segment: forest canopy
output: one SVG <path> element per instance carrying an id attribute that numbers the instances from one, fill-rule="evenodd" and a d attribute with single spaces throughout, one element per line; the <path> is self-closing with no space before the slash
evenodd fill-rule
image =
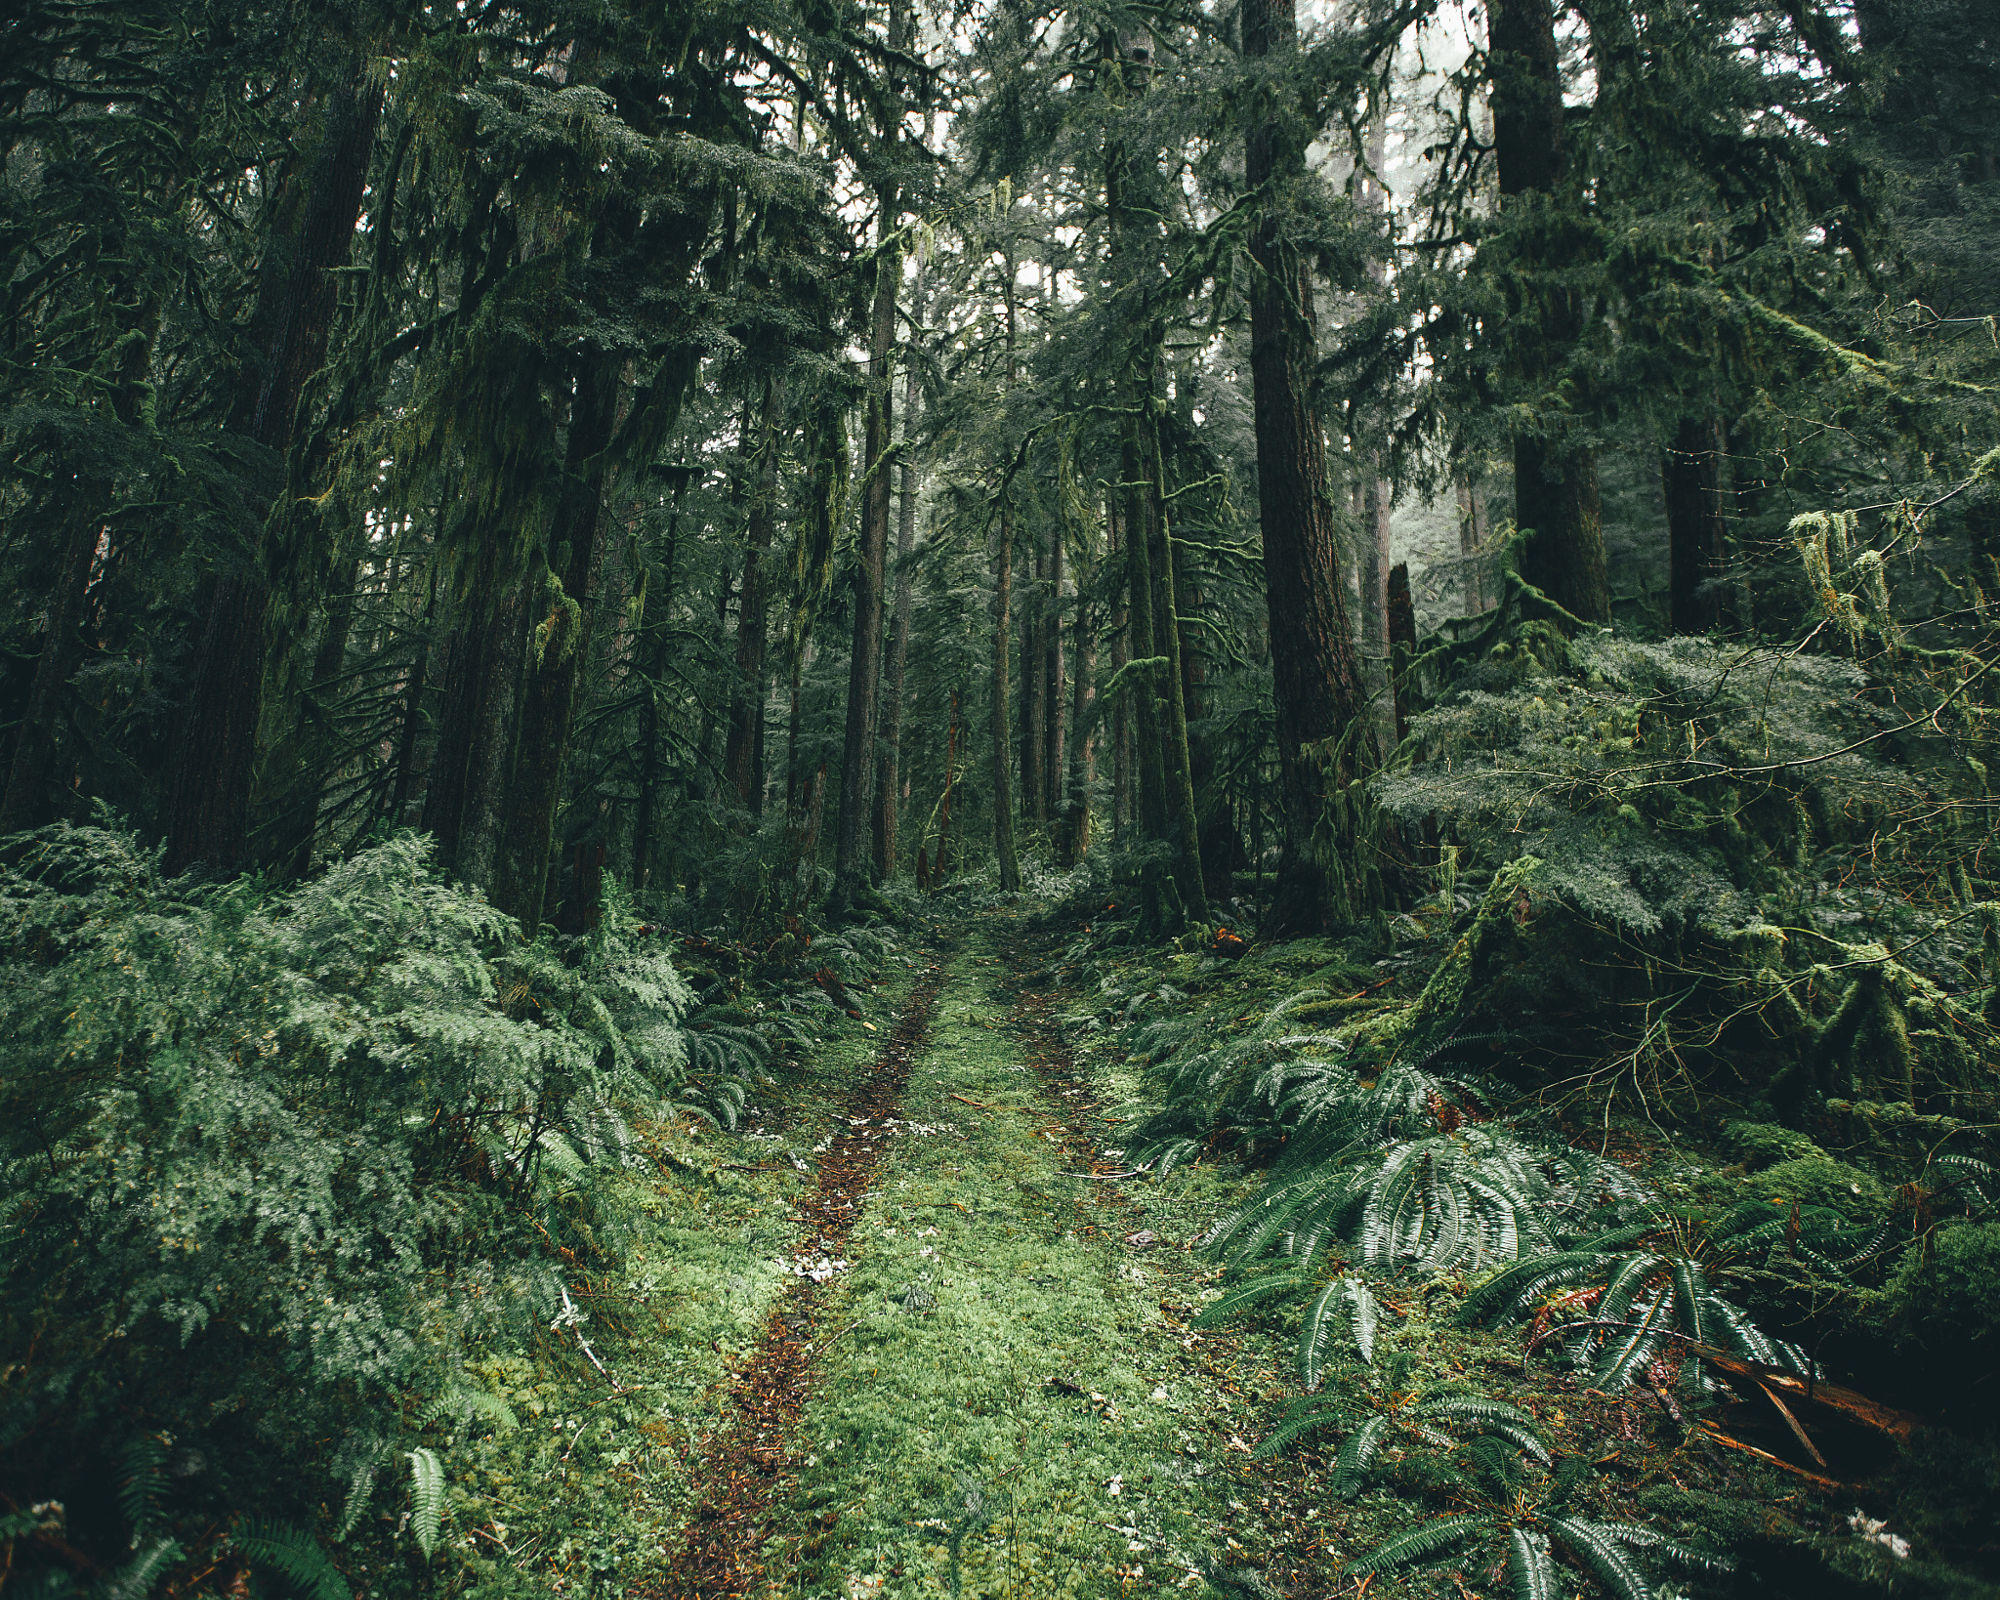
<path id="1" fill-rule="evenodd" d="M 1949 1398 L 1993 1474 L 2000 1126 L 2000 20 L 1986 0 L 1172 0 L 1138 3 L 18 0 L 0 30 L 0 1119 L 0 1580 L 54 1598 L 505 1583 L 438 1555 L 453 1517 L 443 1443 L 520 1421 L 476 1364 L 540 1342 L 602 1366 L 578 1305 L 646 1233 L 634 1174 L 683 1171 L 659 1130 L 738 1127 L 872 1007 L 892 954 L 946 922 L 1033 909 L 1143 1080 L 1116 1150 L 1152 1183 L 1202 1163 L 1269 1182 L 1208 1237 L 1241 1308 L 1308 1305 L 1301 1383 L 1316 1394 L 1336 1331 L 1368 1363 L 1389 1274 L 1454 1274 L 1484 1328 L 1588 1300 L 1567 1359 L 1605 1387 L 1658 1379 L 1673 1339 L 1811 1386 L 1834 1377 L 1921 1411 Z M 1487 1538 L 1524 1595 L 1578 1571 L 1617 1594 L 1645 1539 L 1581 1517 L 1557 1468 L 1542 1512 L 1458 1508 L 1370 1557 L 1384 1573 Z M 1387 1419 L 1328 1481 L 1350 1495 L 1405 1425 L 1552 1460 L 1518 1416 L 1450 1408 Z M 1115 964 L 1262 962 L 1314 981 L 1213 1006 Z M 1991 1541 L 1939 1511 L 1923 1594 L 2000 1581 Z M 1613 1123 L 1749 1188 L 1610 1171 Z"/>

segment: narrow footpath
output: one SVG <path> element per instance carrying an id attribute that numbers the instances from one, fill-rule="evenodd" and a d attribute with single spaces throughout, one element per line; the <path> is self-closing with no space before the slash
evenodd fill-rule
<path id="1" fill-rule="evenodd" d="M 854 1085 L 805 1203 L 799 1258 L 821 1269 L 782 1293 L 732 1381 L 728 1419 L 700 1453 L 692 1517 L 668 1559 L 667 1594 L 841 1600 L 952 1595 L 1015 1599 L 1199 1591 L 1229 1568 L 1267 1569 L 1277 1544 L 1264 1525 L 1272 1507 L 1248 1461 L 1257 1397 L 1239 1392 L 1225 1342 L 1188 1331 L 1215 1274 L 1185 1247 L 1192 1219 L 1154 1215 L 1121 1195 L 1124 1171 L 1105 1114 L 1067 1056 L 1044 994 L 1019 986 L 1010 929 L 998 919 L 975 930 L 945 967 L 922 973 L 871 1073 Z"/>

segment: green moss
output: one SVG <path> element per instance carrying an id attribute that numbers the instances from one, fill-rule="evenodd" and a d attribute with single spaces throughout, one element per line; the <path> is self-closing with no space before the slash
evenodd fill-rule
<path id="1" fill-rule="evenodd" d="M 1893 1201 L 1888 1189 L 1871 1174 L 1813 1149 L 1809 1153 L 1784 1160 L 1755 1175 L 1747 1186 L 1759 1197 L 1833 1209 L 1857 1218 L 1886 1216 Z"/>
<path id="2" fill-rule="evenodd" d="M 1822 1154 L 1810 1137 L 1801 1132 L 1778 1124 L 1748 1121 L 1732 1121 L 1725 1124 L 1722 1131 L 1727 1147 L 1754 1171 L 1784 1162 Z"/>
<path id="3" fill-rule="evenodd" d="M 1943 1225 L 1931 1236 L 1928 1249 L 1910 1251 L 1888 1283 L 1883 1293 L 1894 1325 L 1902 1335 L 1943 1361 L 1967 1363 L 1966 1377 L 1980 1379 L 1987 1390 L 1995 1388 L 1992 1376 L 2000 1350 L 2000 1222 L 1956 1222 Z M 2000 1410 L 2000 1394 L 1985 1395 L 1983 1406 Z"/>
<path id="4" fill-rule="evenodd" d="M 627 1216 L 628 1242 L 616 1276 L 590 1283 L 580 1330 L 609 1370 L 609 1380 L 581 1352 L 574 1334 L 540 1330 L 527 1345 L 491 1350 L 468 1364 L 479 1384 L 512 1404 L 523 1425 L 516 1431 L 459 1440 L 447 1457 L 454 1506 L 449 1526 L 461 1561 L 450 1589 L 488 1597 L 665 1590 L 663 1568 L 692 1509 L 703 1440 L 728 1417 L 728 1379 L 757 1343 L 797 1231 L 795 1208 L 842 1085 L 874 1058 L 882 1035 L 842 1018 L 733 1134 L 689 1119 L 639 1129 L 658 1165 L 627 1174 L 616 1197 Z M 892 1015 L 915 975 L 908 957 L 892 962 L 878 1010 Z"/>
<path id="5" fill-rule="evenodd" d="M 855 1263 L 826 1325 L 843 1331 L 829 1345 L 825 1386 L 801 1427 L 802 1476 L 778 1527 L 808 1530 L 771 1553 L 787 1594 L 839 1595 L 857 1580 L 881 1579 L 880 1595 L 1110 1595 L 1186 1582 L 1207 1555 L 1214 1513 L 1199 1514 L 1231 1433 L 1248 1427 L 1202 1377 L 1191 1340 L 1161 1308 L 1201 1270 L 1181 1254 L 1128 1248 L 1120 1231 L 1133 1223 L 1066 1172 L 1068 1159 L 1021 1047 L 986 1024 L 997 1009 L 978 994 L 984 961 L 976 953 L 958 961 L 940 1004 L 932 1045 L 913 1072 L 896 1135 L 849 1247 Z"/>

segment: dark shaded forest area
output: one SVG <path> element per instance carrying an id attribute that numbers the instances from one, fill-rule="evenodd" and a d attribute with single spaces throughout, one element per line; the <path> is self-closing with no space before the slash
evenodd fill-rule
<path id="1" fill-rule="evenodd" d="M 0 1587 L 14 1600 L 272 1595 L 1255 1595 L 1972 1596 L 2000 1590 L 2000 312 L 2000 16 L 1988 0 L 988 0 L 656 0 L 14 0 L 0 47 Z"/>

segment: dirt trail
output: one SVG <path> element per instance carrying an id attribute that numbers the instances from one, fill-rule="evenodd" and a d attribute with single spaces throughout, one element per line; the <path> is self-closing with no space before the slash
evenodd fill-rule
<path id="1" fill-rule="evenodd" d="M 747 1596 L 763 1577 L 762 1552 L 774 1509 L 783 1503 L 791 1470 L 794 1427 L 814 1388 L 825 1331 L 820 1327 L 826 1281 L 802 1275 L 777 1299 L 756 1348 L 731 1385 L 732 1420 L 707 1444 L 697 1507 L 671 1566 L 671 1600 Z M 924 1048 L 946 968 L 932 956 L 866 1077 L 856 1082 L 836 1113 L 836 1132 L 820 1160 L 816 1186 L 799 1204 L 804 1226 L 794 1246 L 795 1260 L 839 1261 L 884 1147 L 879 1130 L 899 1106 L 913 1061 Z"/>

